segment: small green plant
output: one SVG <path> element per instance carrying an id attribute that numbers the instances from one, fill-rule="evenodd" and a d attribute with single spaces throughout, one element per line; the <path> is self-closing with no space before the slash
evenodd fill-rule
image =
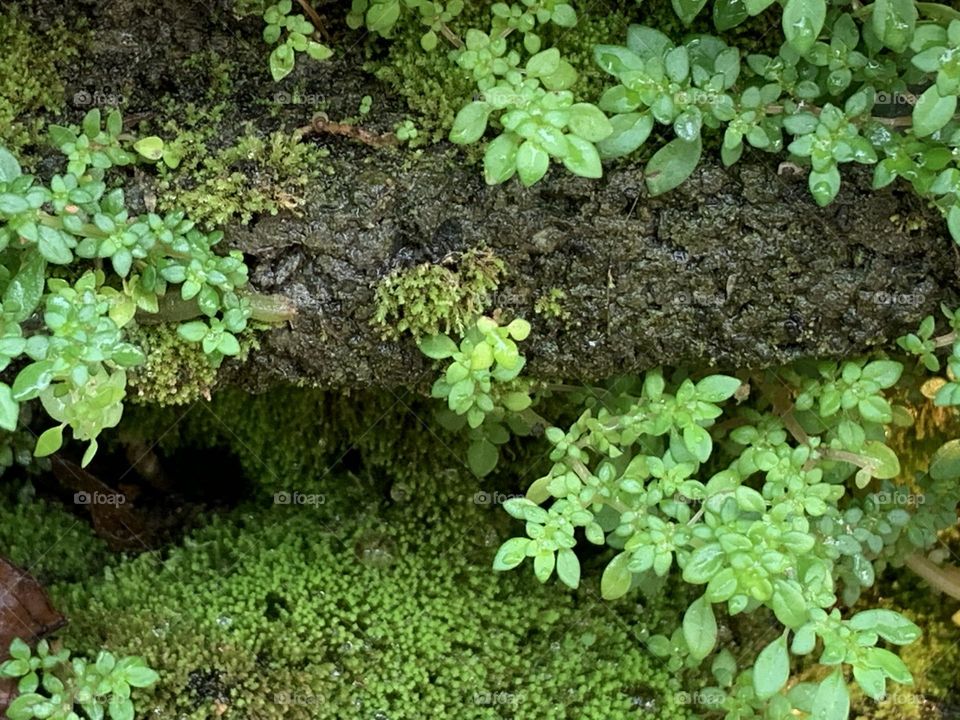
<path id="1" fill-rule="evenodd" d="M 529 421 L 521 414 L 531 406 L 530 383 L 518 379 L 526 360 L 520 353 L 515 342 L 525 340 L 531 330 L 528 322 L 517 318 L 503 328 L 492 318 L 480 317 L 458 345 L 448 335 L 435 335 L 420 340 L 419 347 L 424 354 L 435 360 L 451 360 L 443 376 L 434 383 L 431 393 L 433 397 L 446 401 L 449 412 L 440 416 L 439 420 L 448 430 L 457 431 L 466 426 L 469 430 L 470 443 L 467 459 L 471 470 L 478 476 L 486 475 L 496 466 L 499 454 L 498 447 L 509 440 L 511 428 L 516 434 L 527 434 Z"/>
<path id="2" fill-rule="evenodd" d="M 247 271 L 240 252 L 218 255 L 214 250 L 223 233 L 202 233 L 181 212 L 130 217 L 122 189 L 108 190 L 105 173 L 115 164 L 128 165 L 137 159 L 125 146 L 135 138 L 123 136 L 120 112 L 110 112 L 103 127 L 99 109 L 86 114 L 81 128 L 52 126 L 50 140 L 68 156 L 68 172 L 53 176 L 47 186 L 22 171 L 15 157 L 0 147 L 0 328 L 0 370 L 13 365 L 18 369 L 11 383 L 0 382 L 0 428 L 17 429 L 21 403 L 37 398 L 57 424 L 40 435 L 35 452 L 39 457 L 51 454 L 61 447 L 64 429 L 70 426 L 76 439 L 90 442 L 82 462 L 89 463 L 96 451 L 98 433 L 119 423 L 126 384 L 126 371 L 146 360 L 142 350 L 125 340 L 124 329 L 135 325 L 137 313 L 205 318 L 182 323 L 178 331 L 184 339 L 201 344 L 211 364 L 218 366 L 224 357 L 241 352 L 236 334 L 242 332 L 252 314 L 249 299 L 237 293 L 247 283 Z M 76 269 L 74 282 L 49 276 L 56 266 Z M 77 265 L 84 260 L 105 268 L 85 270 Z"/>
<path id="3" fill-rule="evenodd" d="M 23 640 L 17 638 L 10 644 L 10 659 L 0 665 L 0 677 L 18 679 L 17 694 L 5 712 L 9 720 L 79 720 L 83 718 L 90 720 L 134 720 L 135 710 L 131 695 L 131 688 L 150 688 L 160 678 L 141 658 L 133 656 L 117 658 L 109 652 L 102 650 L 94 663 L 79 657 L 71 657 L 70 650 L 53 651 L 45 639 L 37 644 L 35 655 Z"/>
<path id="4" fill-rule="evenodd" d="M 933 316 L 927 316 L 921 323 L 916 333 L 907 334 L 897 340 L 898 345 L 909 353 L 917 356 L 922 364 L 929 372 L 934 373 L 941 371 L 942 364 L 936 353 L 940 351 L 949 351 L 949 356 L 946 361 L 946 377 L 938 378 L 939 382 L 933 402 L 939 406 L 960 406 L 960 334 L 960 310 L 952 311 L 946 306 L 940 307 L 948 322 L 950 332 L 938 337 L 934 337 L 936 322 Z"/>
<path id="5" fill-rule="evenodd" d="M 887 609 L 865 610 L 845 617 L 837 603 L 852 604 L 875 582 L 877 569 L 934 546 L 940 531 L 952 525 L 960 495 L 960 442 L 945 443 L 908 489 L 892 482 L 902 473 L 898 456 L 886 441 L 886 427 L 912 423 L 909 414 L 884 396 L 901 380 L 902 364 L 885 358 L 805 363 L 744 378 L 717 374 L 694 376 L 680 369 L 669 375 L 658 369 L 574 394 L 583 409 L 568 428 L 555 427 L 534 410 L 544 393 L 571 388 L 533 387 L 518 377 L 524 362 L 511 341 L 526 337 L 530 325 L 516 320 L 504 329 L 482 317 L 459 345 L 442 334 L 421 340 L 420 348 L 430 358 L 452 361 L 432 389 L 459 422 L 440 421 L 451 430 L 466 427 L 472 435 L 470 465 L 480 476 L 491 470 L 510 429 L 523 436 L 539 424 L 550 447 L 548 471 L 532 483 L 524 497 L 506 500 L 504 510 L 525 524 L 525 535 L 505 541 L 494 558 L 494 570 L 508 571 L 530 559 L 540 583 L 555 575 L 571 589 L 581 584 L 581 563 L 575 548 L 583 541 L 613 549 L 600 580 L 601 595 L 610 601 L 674 572 L 687 584 L 704 588 L 671 635 L 649 636 L 647 646 L 674 670 L 696 667 L 710 658 L 717 685 L 705 692 L 701 703 L 731 720 L 747 717 L 791 718 L 798 710 L 821 720 L 846 720 L 850 700 L 846 670 L 869 698 L 883 699 L 888 681 L 910 684 L 912 675 L 897 655 L 878 642 L 901 646 L 919 638 L 919 629 L 901 614 Z M 767 610 L 782 628 L 780 636 L 752 657 L 737 660 L 719 645 L 718 611 L 730 616 Z M 820 681 L 789 685 L 792 658 L 814 654 L 825 673 Z M 929 354 L 933 320 L 926 322 L 919 339 L 902 341 Z M 925 499 L 906 505 L 896 499 L 909 492 Z"/>
<path id="6" fill-rule="evenodd" d="M 266 25 L 263 31 L 263 39 L 269 45 L 278 44 L 271 53 L 269 61 L 271 73 L 275 81 L 280 81 L 294 70 L 297 53 L 304 52 L 314 60 L 324 60 L 330 58 L 334 52 L 330 48 L 315 39 L 317 28 L 301 14 L 292 14 L 292 0 L 281 0 L 264 11 L 263 19 Z"/>

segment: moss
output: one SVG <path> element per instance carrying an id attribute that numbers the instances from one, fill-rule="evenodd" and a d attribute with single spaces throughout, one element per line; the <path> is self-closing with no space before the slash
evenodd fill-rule
<path id="1" fill-rule="evenodd" d="M 39 499 L 26 499 L 18 503 L 14 502 L 12 490 L 8 486 L 0 505 L 0 555 L 28 570 L 43 585 L 77 582 L 102 572 L 108 561 L 109 555 L 106 543 L 95 535 L 87 523 L 58 505 Z"/>
<path id="2" fill-rule="evenodd" d="M 202 397 L 209 398 L 218 376 L 218 369 L 212 366 L 199 344 L 185 341 L 178 335 L 176 325 L 163 324 L 129 328 L 127 338 L 146 352 L 146 363 L 128 371 L 128 397 L 135 402 L 162 405 L 181 405 L 193 402 Z M 252 332 L 245 332 L 240 337 L 242 351 L 240 360 L 245 359 L 246 354 L 255 342 Z"/>
<path id="3" fill-rule="evenodd" d="M 483 312 L 489 295 L 497 289 L 505 268 L 504 263 L 487 249 L 470 249 L 455 261 L 453 268 L 444 264 L 424 263 L 412 268 L 396 270 L 381 280 L 376 289 L 376 312 L 372 322 L 382 328 L 385 337 L 396 338 L 408 330 L 416 337 L 444 332 L 461 333 L 471 320 Z"/>
<path id="4" fill-rule="evenodd" d="M 219 227 L 235 220 L 248 224 L 256 214 L 277 214 L 281 209 L 296 210 L 307 187 L 320 175 L 322 160 L 330 151 L 308 143 L 301 143 L 298 134 L 278 130 L 266 135 L 259 134 L 250 123 L 245 124 L 243 133 L 226 146 L 217 133 L 218 116 L 227 111 L 226 106 L 221 105 L 207 117 L 190 117 L 182 123 L 172 122 L 164 126 L 165 137 L 173 137 L 171 143 L 183 160 L 177 169 L 158 167 L 161 174 L 157 192 L 160 209 L 183 209 L 195 221 L 209 228 Z"/>
<path id="5" fill-rule="evenodd" d="M 338 488 L 345 468 L 362 475 L 359 481 L 370 487 L 383 485 L 383 476 L 412 491 L 431 475 L 439 477 L 465 467 L 466 444 L 462 436 L 450 434 L 435 435 L 426 423 L 433 423 L 433 404 L 407 392 L 348 395 L 286 386 L 255 397 L 231 388 L 214 394 L 211 403 L 198 403 L 184 418 L 181 411 L 171 409 L 163 411 L 151 406 L 131 406 L 126 410 L 124 432 L 160 446 L 167 455 L 186 449 L 225 447 L 238 458 L 245 475 L 255 481 L 264 494 L 297 490 L 307 493 L 330 493 Z M 178 433 L 165 433 L 175 423 Z"/>
<path id="6" fill-rule="evenodd" d="M 653 707 L 655 717 L 685 718 L 676 701 L 680 683 L 631 635 L 668 618 L 674 623 L 677 611 L 655 602 L 598 607 L 587 592 L 577 595 L 540 585 L 525 573 L 491 574 L 488 562 L 502 537 L 489 512 L 469 502 L 450 502 L 449 484 L 441 497 L 414 497 L 381 511 L 368 503 L 355 503 L 351 521 L 329 514 L 325 507 L 276 507 L 216 521 L 164 556 L 148 553 L 117 568 L 108 576 L 62 592 L 58 599 L 72 616 L 65 640 L 79 651 L 94 652 L 102 647 L 141 654 L 162 676 L 153 698 L 139 702 L 146 718 L 289 718 L 309 720 L 368 718 L 516 718 L 601 720 L 638 717 L 637 707 Z"/>
<path id="7" fill-rule="evenodd" d="M 23 148 L 41 143 L 50 114 L 59 114 L 64 104 L 64 87 L 58 75 L 58 67 L 69 63 L 78 53 L 78 46 L 83 38 L 82 28 L 67 28 L 61 19 L 53 27 L 45 26 L 42 32 L 21 15 L 17 7 L 13 5 L 0 14 L 0 47 L 4 48 L 0 60 L 0 144 L 24 159 Z"/>
<path id="8" fill-rule="evenodd" d="M 566 293 L 562 290 L 558 288 L 551 288 L 548 292 L 538 297 L 534 305 L 534 313 L 557 319 L 569 319 L 570 313 L 564 306 L 564 302 L 567 297 Z"/>

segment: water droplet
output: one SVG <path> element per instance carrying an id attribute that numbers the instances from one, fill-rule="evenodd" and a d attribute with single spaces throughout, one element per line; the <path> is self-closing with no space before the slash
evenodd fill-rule
<path id="1" fill-rule="evenodd" d="M 223 627 L 228 627 L 232 624 L 233 620 L 228 616 L 224 616 L 222 615 L 217 618 L 217 624 Z"/>

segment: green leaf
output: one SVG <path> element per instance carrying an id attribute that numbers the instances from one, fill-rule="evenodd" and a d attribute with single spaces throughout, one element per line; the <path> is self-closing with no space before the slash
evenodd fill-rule
<path id="1" fill-rule="evenodd" d="M 920 95 L 913 110 L 912 117 L 913 122 L 912 129 L 915 136 L 922 137 L 930 135 L 943 127 L 953 117 L 957 107 L 957 95 L 951 95 L 941 97 L 935 85 L 931 86 Z"/>
<path id="2" fill-rule="evenodd" d="M 284 78 L 293 70 L 295 63 L 295 55 L 293 50 L 288 44 L 282 44 L 275 48 L 271 53 L 269 57 L 269 65 L 273 79 L 278 82 Z"/>
<path id="3" fill-rule="evenodd" d="M 611 560 L 604 570 L 601 579 L 601 594 L 604 600 L 615 600 L 626 594 L 631 587 L 633 575 L 628 566 L 631 558 L 629 553 L 621 552 Z"/>
<path id="4" fill-rule="evenodd" d="M 613 116 L 610 120 L 612 132 L 608 137 L 597 144 L 597 149 L 602 158 L 613 158 L 626 156 L 633 152 L 641 146 L 649 136 L 654 124 L 654 118 L 648 113 L 626 113 Z"/>
<path id="5" fill-rule="evenodd" d="M 842 672 L 838 669 L 821 682 L 814 696 L 810 720 L 847 720 L 849 715 L 849 707 L 850 703 L 848 690 Z"/>
<path id="6" fill-rule="evenodd" d="M 871 440 L 866 442 L 860 453 L 873 461 L 875 465 L 871 471 L 871 475 L 876 478 L 883 479 L 891 479 L 897 477 L 900 473 L 900 464 L 896 453 L 882 442 L 874 440 Z"/>
<path id="7" fill-rule="evenodd" d="M 780 637 L 769 644 L 761 651 L 754 665 L 753 672 L 753 684 L 757 697 L 762 700 L 766 700 L 779 692 L 786 684 L 789 678 L 790 665 L 787 644 L 787 632 L 784 632 Z"/>
<path id="8" fill-rule="evenodd" d="M 744 0 L 715 0 L 713 8 L 713 19 L 716 29 L 721 32 L 731 29 L 746 20 L 749 16 Z"/>
<path id="9" fill-rule="evenodd" d="M 0 428 L 11 432 L 17 429 L 19 418 L 19 404 L 14 400 L 10 386 L 5 383 L 0 382 Z"/>
<path id="10" fill-rule="evenodd" d="M 701 462 L 706 462 L 711 454 L 713 445 L 711 436 L 706 429 L 696 424 L 690 423 L 683 428 L 683 441 L 688 451 L 694 455 Z"/>
<path id="11" fill-rule="evenodd" d="M 128 698 L 122 698 L 115 694 L 111 698 L 109 704 L 109 714 L 110 720 L 134 720 L 134 707 L 132 701 Z"/>
<path id="12" fill-rule="evenodd" d="M 947 220 L 948 228 L 952 237 L 956 243 L 960 244 L 960 205 L 954 204 L 949 210 L 947 214 Z"/>
<path id="13" fill-rule="evenodd" d="M 567 135 L 569 150 L 563 161 L 564 166 L 573 173 L 579 176 L 594 179 L 602 177 L 602 165 L 598 151 L 592 143 L 576 135 Z"/>
<path id="14" fill-rule="evenodd" d="M 707 657 L 713 650 L 717 642 L 718 630 L 716 621 L 711 605 L 705 596 L 701 596 L 690 605 L 684 615 L 682 626 L 683 635 L 692 657 L 697 660 L 701 660 Z"/>
<path id="15" fill-rule="evenodd" d="M 825 206 L 832 202 L 838 193 L 841 185 L 841 177 L 838 169 L 836 165 L 831 165 L 827 170 L 822 172 L 811 170 L 808 177 L 808 186 L 817 204 L 821 206 Z"/>
<path id="16" fill-rule="evenodd" d="M 4 148 L 0 145 L 0 182 L 9 183 L 21 175 L 21 168 L 16 158 Z"/>
<path id="17" fill-rule="evenodd" d="M 869 363 L 863 369 L 862 376 L 877 383 L 880 387 L 886 389 L 891 387 L 896 384 L 900 377 L 904 366 L 898 362 L 886 360 L 877 360 Z"/>
<path id="18" fill-rule="evenodd" d="M 12 393 L 15 400 L 22 401 L 35 398 L 51 384 L 53 362 L 49 360 L 32 362 L 21 370 L 14 381 L 12 388 Z"/>
<path id="19" fill-rule="evenodd" d="M 960 478 L 960 439 L 954 439 L 945 443 L 935 452 L 931 458 L 928 471 L 931 478 L 937 481 L 954 480 Z"/>
<path id="20" fill-rule="evenodd" d="M 858 612 L 850 619 L 849 624 L 852 630 L 875 632 L 889 642 L 901 645 L 909 644 L 917 640 L 922 634 L 920 627 L 898 612 L 885 609 L 878 608 Z"/>
<path id="21" fill-rule="evenodd" d="M 578 587 L 580 578 L 580 564 L 576 555 L 571 549 L 565 548 L 561 548 L 558 552 L 556 562 L 557 575 L 564 584 L 571 588 L 575 589 Z"/>
<path id="22" fill-rule="evenodd" d="M 386 36 L 390 33 L 399 18 L 400 12 L 400 4 L 399 0 L 387 0 L 384 2 L 379 2 L 373 3 L 366 13 L 366 24 L 368 29 L 372 32 L 376 32 Z"/>
<path id="23" fill-rule="evenodd" d="M 164 148 L 164 141 L 157 136 L 150 136 L 141 139 L 135 143 L 133 147 L 140 155 L 149 160 L 154 161 L 160 160 L 163 156 Z"/>
<path id="24" fill-rule="evenodd" d="M 9 647 L 9 654 L 11 658 L 22 660 L 28 660 L 32 654 L 29 646 L 25 641 L 18 637 L 15 637 L 12 641 Z"/>
<path id="25" fill-rule="evenodd" d="M 444 359 L 452 356 L 459 351 L 456 344 L 452 339 L 445 335 L 434 335 L 420 339 L 418 342 L 418 346 L 422 353 L 433 359 Z"/>
<path id="26" fill-rule="evenodd" d="M 510 179 L 516 172 L 516 163 L 518 147 L 518 136 L 510 132 L 505 132 L 488 144 L 484 157 L 484 173 L 486 183 L 490 185 L 500 184 Z"/>
<path id="27" fill-rule="evenodd" d="M 704 6 L 707 0 L 672 0 L 673 9 L 684 25 L 690 25 L 694 19 Z"/>
<path id="28" fill-rule="evenodd" d="M 809 609 L 799 585 L 796 581 L 789 581 L 778 579 L 775 583 L 775 587 L 771 605 L 778 620 L 788 628 L 796 629 L 805 624 L 809 617 Z"/>
<path id="29" fill-rule="evenodd" d="M 812 49 L 819 35 L 823 28 L 826 17 L 826 0 L 787 0 L 782 17 L 782 24 L 787 43 L 800 54 L 804 55 Z"/>
<path id="30" fill-rule="evenodd" d="M 726 557 L 725 553 L 719 543 L 713 542 L 696 549 L 690 556 L 683 570 L 683 581 L 692 584 L 702 584 L 706 583 L 719 572 Z"/>
<path id="31" fill-rule="evenodd" d="M 39 436 L 34 452 L 34 457 L 46 457 L 56 452 L 62 447 L 63 439 L 63 425 L 59 425 L 48 429 Z"/>
<path id="32" fill-rule="evenodd" d="M 21 264 L 17 273 L 8 285 L 3 297 L 3 308 L 14 322 L 22 322 L 28 318 L 38 306 L 44 290 L 47 262 L 39 252 L 34 250 L 28 250 L 21 255 Z"/>
<path id="33" fill-rule="evenodd" d="M 613 131 L 613 127 L 610 121 L 600 109 L 594 105 L 587 103 L 576 103 L 567 110 L 569 129 L 578 136 L 592 143 L 600 142 L 609 136 Z"/>
<path id="34" fill-rule="evenodd" d="M 499 452 L 495 445 L 483 438 L 470 443 L 467 456 L 468 464 L 472 472 L 479 477 L 483 477 L 493 470 L 496 465 L 498 460 Z"/>
<path id="35" fill-rule="evenodd" d="M 668 36 L 660 31 L 650 27 L 639 25 L 632 25 L 628 28 L 627 39 L 627 48 L 638 57 L 645 60 L 653 58 L 662 58 L 675 45 Z"/>
<path id="36" fill-rule="evenodd" d="M 549 155 L 537 144 L 530 140 L 522 142 L 518 150 L 516 160 L 517 173 L 523 185 L 527 187 L 531 186 L 540 180 L 546 173 L 549 167 Z"/>
<path id="37" fill-rule="evenodd" d="M 550 48 L 536 54 L 527 62 L 526 67 L 527 73 L 533 77 L 549 76 L 556 72 L 560 67 L 560 51 L 556 48 Z"/>
<path id="38" fill-rule="evenodd" d="M 127 668 L 123 673 L 123 677 L 130 686 L 140 688 L 146 688 L 155 684 L 159 679 L 159 675 L 152 669 L 143 665 L 138 664 Z"/>
<path id="39" fill-rule="evenodd" d="M 714 403 L 721 402 L 730 398 L 742 384 L 738 378 L 724 375 L 712 375 L 702 379 L 696 383 L 696 391 L 699 399 L 707 402 Z"/>
<path id="40" fill-rule="evenodd" d="M 209 333 L 209 328 L 206 322 L 197 320 L 185 323 L 180 325 L 177 330 L 181 337 L 189 342 L 199 342 Z"/>
<path id="41" fill-rule="evenodd" d="M 918 13 L 913 0 L 875 0 L 872 7 L 871 20 L 873 31 L 883 44 L 897 53 L 904 53 L 913 39 Z"/>
<path id="42" fill-rule="evenodd" d="M 498 571 L 506 571 L 514 568 L 520 565 L 527 556 L 526 549 L 530 543 L 529 538 L 511 538 L 504 543 L 499 549 L 493 561 L 493 570 Z"/>
<path id="43" fill-rule="evenodd" d="M 652 196 L 660 195 L 677 187 L 693 173 L 700 159 L 702 150 L 702 141 L 698 138 L 695 142 L 691 142 L 675 139 L 671 141 L 657 151 L 649 161 L 644 172 L 646 185 Z"/>
<path id="44" fill-rule="evenodd" d="M 486 102 L 474 101 L 463 107 L 458 113 L 454 121 L 449 137 L 450 141 L 457 144 L 472 144 L 481 138 L 486 129 L 492 107 Z"/>

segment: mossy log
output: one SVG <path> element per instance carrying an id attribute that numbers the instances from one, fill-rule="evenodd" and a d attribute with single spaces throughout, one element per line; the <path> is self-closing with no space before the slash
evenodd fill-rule
<path id="1" fill-rule="evenodd" d="M 709 157 L 681 189 L 650 199 L 638 164 L 611 165 L 602 181 L 583 180 L 557 169 L 530 190 L 513 181 L 499 187 L 485 187 L 478 167 L 444 143 L 419 151 L 379 147 L 332 134 L 304 139 L 330 148 L 327 173 L 311 184 L 297 209 L 227 228 L 227 242 L 246 252 L 255 289 L 289 296 L 298 311 L 295 320 L 264 335 L 244 367 L 229 370 L 233 379 L 258 388 L 280 379 L 336 387 L 409 384 L 424 380 L 430 368 L 409 337 L 387 342 L 373 325 L 375 285 L 390 271 L 428 261 L 451 261 L 468 248 L 486 246 L 505 262 L 506 274 L 489 307 L 533 320 L 534 332 L 525 344 L 530 374 L 541 378 L 594 379 L 661 364 L 709 364 L 727 367 L 767 366 L 809 356 L 848 356 L 887 344 L 958 294 L 958 257 L 941 218 L 903 186 L 872 192 L 868 171 L 844 172 L 844 188 L 831 206 L 819 209 L 809 195 L 805 173 L 768 155 L 752 154 L 728 170 Z M 313 109 L 303 104 L 265 113 L 264 106 L 295 85 L 321 97 L 331 120 L 355 114 L 360 96 L 374 96 L 385 120 L 371 120 L 371 131 L 388 130 L 405 112 L 402 102 L 361 68 L 363 51 L 354 38 L 340 39 L 338 58 L 324 63 L 305 62 L 280 86 L 271 81 L 258 18 L 236 19 L 227 3 L 90 1 L 76 4 L 93 34 L 82 64 L 65 78 L 69 111 L 78 116 L 94 93 L 122 95 L 126 115 L 157 114 L 158 97 L 173 98 L 177 104 L 211 102 L 208 83 L 182 61 L 203 49 L 235 62 L 229 123 L 251 122 L 268 131 L 308 123 Z M 535 303 L 556 288 L 566 293 L 564 318 L 534 314 Z M 39 0 L 23 4 L 39 18 L 61 6 Z M 317 3 L 328 17 L 340 17 L 348 3 Z"/>

